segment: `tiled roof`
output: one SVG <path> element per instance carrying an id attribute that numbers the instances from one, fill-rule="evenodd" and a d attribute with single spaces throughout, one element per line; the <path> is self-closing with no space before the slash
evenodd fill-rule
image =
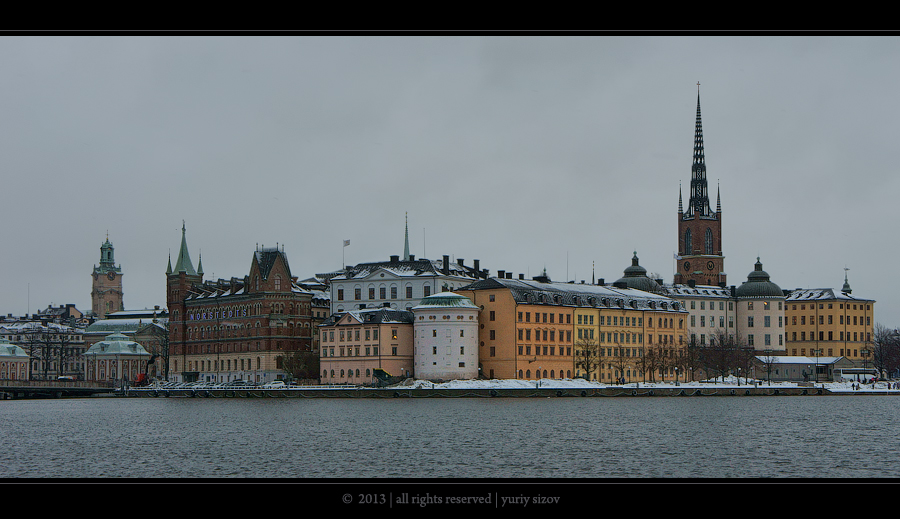
<path id="1" fill-rule="evenodd" d="M 629 288 L 621 288 L 597 285 L 566 283 L 543 282 L 514 279 L 491 278 L 486 280 L 477 281 L 469 285 L 457 289 L 457 291 L 505 288 L 510 290 L 516 302 L 522 304 L 543 304 L 565 306 L 624 308 L 647 310 L 685 311 L 681 303 L 665 296 Z"/>

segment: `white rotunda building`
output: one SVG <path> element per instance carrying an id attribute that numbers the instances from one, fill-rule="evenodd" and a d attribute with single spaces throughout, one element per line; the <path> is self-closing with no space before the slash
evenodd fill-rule
<path id="1" fill-rule="evenodd" d="M 464 296 L 451 292 L 442 292 L 423 298 L 419 304 L 411 309 L 414 315 L 414 370 L 416 379 L 441 380 L 474 379 L 478 377 L 478 314 L 481 309 Z"/>

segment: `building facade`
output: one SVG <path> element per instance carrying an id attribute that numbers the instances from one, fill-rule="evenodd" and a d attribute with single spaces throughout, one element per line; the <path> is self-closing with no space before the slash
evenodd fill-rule
<path id="1" fill-rule="evenodd" d="M 820 356 L 840 356 L 847 357 L 858 367 L 872 366 L 872 337 L 874 326 L 874 300 L 852 295 L 850 286 L 845 275 L 845 283 L 840 291 L 831 288 L 811 289 L 797 289 L 790 292 L 785 301 L 786 311 L 787 348 L 790 355 L 814 355 L 817 349 Z"/>
<path id="2" fill-rule="evenodd" d="M 414 377 L 414 351 L 413 312 L 383 308 L 355 310 L 331 316 L 318 326 L 321 338 L 320 359 L 320 382 L 324 384 L 350 383 L 364 385 L 373 385 L 376 380 L 375 370 L 381 370 L 391 377 Z"/>
<path id="3" fill-rule="evenodd" d="M 0 337 L 0 380 L 29 380 L 29 371 L 30 365 L 28 353 L 21 347 L 11 343 L 4 337 Z"/>
<path id="4" fill-rule="evenodd" d="M 344 271 L 330 279 L 330 297 L 332 313 L 340 313 L 352 310 L 385 307 L 397 310 L 410 310 L 420 303 L 421 299 L 435 293 L 451 291 L 487 276 L 487 272 L 479 270 L 479 260 L 475 260 L 473 267 L 465 266 L 463 258 L 451 263 L 449 256 L 443 256 L 442 260 L 417 259 L 411 255 L 405 261 L 398 256 L 391 256 L 389 261 L 366 263 L 346 267 Z"/>
<path id="5" fill-rule="evenodd" d="M 758 257 L 753 271 L 748 274 L 747 280 L 734 290 L 736 310 L 736 329 L 739 339 L 753 349 L 759 351 L 776 351 L 784 354 L 786 350 L 784 335 L 785 297 L 781 288 L 770 280 L 769 274 L 762 269 L 762 264 Z"/>
<path id="6" fill-rule="evenodd" d="M 545 274 L 526 281 L 521 274 L 517 280 L 510 275 L 475 282 L 456 291 L 470 299 L 480 308 L 479 353 L 482 374 L 489 378 L 529 379 L 582 377 L 607 383 L 653 379 L 674 380 L 676 373 L 674 360 L 685 345 L 687 313 L 679 302 L 662 295 L 624 287 L 552 282 Z M 594 348 L 599 359 L 590 373 L 580 372 L 575 361 L 580 348 Z"/>
<path id="7" fill-rule="evenodd" d="M 169 263 L 166 274 L 169 317 L 170 379 L 183 382 L 190 381 L 228 382 L 240 379 L 263 384 L 286 376 L 281 366 L 287 355 L 313 351 L 313 331 L 320 320 L 312 318 L 312 292 L 298 285 L 290 270 L 286 255 L 277 248 L 259 248 L 253 253 L 249 274 L 241 279 L 233 277 L 229 280 L 203 281 L 202 259 L 195 271 L 188 252 L 183 226 L 182 242 L 175 268 Z"/>
<path id="8" fill-rule="evenodd" d="M 450 292 L 443 292 L 423 298 L 420 303 L 412 309 L 414 316 L 415 377 L 420 379 L 435 380 L 474 379 L 479 377 L 478 322 L 479 309 L 466 297 Z"/>
<path id="9" fill-rule="evenodd" d="M 101 247 L 101 258 L 99 266 L 95 265 L 93 269 L 91 299 L 92 297 L 92 313 L 99 318 L 113 312 L 124 310 L 121 266 L 115 265 L 113 245 L 109 242 L 108 237 Z"/>

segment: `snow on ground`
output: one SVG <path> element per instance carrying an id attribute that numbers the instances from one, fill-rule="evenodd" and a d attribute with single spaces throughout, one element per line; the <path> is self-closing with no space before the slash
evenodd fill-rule
<path id="1" fill-rule="evenodd" d="M 753 386 L 755 382 L 758 387 L 786 388 L 807 387 L 816 386 L 835 392 L 883 392 L 887 391 L 900 393 L 900 389 L 895 388 L 895 382 L 880 381 L 873 384 L 861 384 L 859 391 L 853 388 L 854 382 L 824 382 L 805 384 L 793 382 L 766 382 L 766 380 L 739 378 L 732 376 L 714 380 L 679 382 L 677 386 L 674 382 L 630 382 L 623 385 L 607 384 L 581 379 L 545 379 L 538 381 L 530 381 L 510 379 L 474 380 L 456 380 L 439 383 L 435 383 L 425 380 L 407 380 L 397 386 L 406 389 L 529 389 L 537 388 L 548 389 L 577 389 L 590 388 L 599 389 L 612 387 L 633 388 L 715 387 L 724 388 Z"/>

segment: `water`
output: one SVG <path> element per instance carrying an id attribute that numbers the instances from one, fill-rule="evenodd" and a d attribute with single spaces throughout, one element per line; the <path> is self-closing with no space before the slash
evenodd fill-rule
<path id="1" fill-rule="evenodd" d="M 0 477 L 31 478 L 463 478 L 860 478 L 900 476 L 900 447 L 893 437 L 898 429 L 900 398 L 853 396 L 814 397 L 500 398 L 416 399 L 278 399 L 102 398 L 0 401 L 4 446 L 0 451 Z"/>

